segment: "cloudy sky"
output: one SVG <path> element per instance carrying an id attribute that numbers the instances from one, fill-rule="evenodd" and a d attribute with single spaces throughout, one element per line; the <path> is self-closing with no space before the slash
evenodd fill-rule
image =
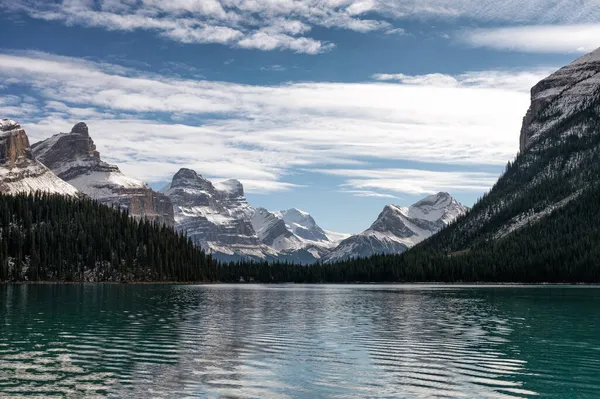
<path id="1" fill-rule="evenodd" d="M 0 116 L 18 120 L 27 129 L 32 143 L 68 129 L 78 121 L 86 121 L 103 159 L 160 189 L 180 167 L 189 167 L 212 179 L 237 178 L 243 182 L 251 204 L 274 210 L 296 207 L 311 212 L 322 228 L 351 233 L 366 229 L 386 203 L 408 205 L 433 192 L 447 191 L 469 206 L 492 185 L 517 150 L 521 120 L 529 106 L 529 88 L 552 71 L 600 45 L 600 0 L 71 0 L 0 0 Z"/>

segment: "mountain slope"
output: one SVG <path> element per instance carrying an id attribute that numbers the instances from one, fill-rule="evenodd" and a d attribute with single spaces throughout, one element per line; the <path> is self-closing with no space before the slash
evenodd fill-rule
<path id="1" fill-rule="evenodd" d="M 32 193 L 38 191 L 60 194 L 70 196 L 75 196 L 79 193 L 76 188 L 62 180 L 46 167 L 36 160 L 32 155 L 27 134 L 17 122 L 4 118 L 0 122 L 0 192 L 12 194 L 21 193 Z"/>
<path id="2" fill-rule="evenodd" d="M 491 240 L 503 237 L 547 216 L 577 198 L 585 189 L 597 183 L 600 176 L 600 49 L 565 67 L 538 83 L 531 91 L 532 104 L 524 119 L 520 139 L 520 154 L 507 167 L 506 171 L 489 193 L 485 195 L 461 221 L 432 239 L 428 245 L 450 252 L 468 249 Z"/>
<path id="3" fill-rule="evenodd" d="M 268 211 L 264 208 L 255 208 L 251 219 L 252 225 L 261 241 L 265 244 L 277 251 L 295 250 L 304 247 L 304 241 L 298 237 L 288 229 L 284 220 L 277 215 Z"/>
<path id="4" fill-rule="evenodd" d="M 209 251 L 218 259 L 227 261 L 244 259 L 265 260 L 277 255 L 276 251 L 261 242 L 252 225 L 251 221 L 254 211 L 245 198 L 243 187 L 238 180 L 230 180 L 219 184 L 218 187 L 191 169 L 182 168 L 174 176 L 171 183 L 163 191 L 173 203 L 176 229 L 186 233 L 194 243 Z"/>
<path id="5" fill-rule="evenodd" d="M 136 179 L 124 175 L 117 166 L 102 161 L 94 143 L 89 134 L 87 125 L 81 122 L 75 125 L 69 133 L 60 133 L 32 146 L 33 155 L 60 177 L 88 196 L 104 204 L 115 205 L 123 209 L 127 209 L 132 217 L 143 218 L 173 226 L 173 216 L 172 205 L 167 197 L 154 191 L 146 184 Z"/>
<path id="6" fill-rule="evenodd" d="M 329 254 L 324 258 L 328 262 L 335 262 L 350 258 L 362 258 L 377 254 L 398 254 L 403 252 L 431 236 L 449 224 L 457 218 L 465 214 L 467 209 L 446 193 L 437 193 L 439 194 L 426 197 L 408 208 L 391 205 L 386 206 L 368 230 L 344 240 Z"/>

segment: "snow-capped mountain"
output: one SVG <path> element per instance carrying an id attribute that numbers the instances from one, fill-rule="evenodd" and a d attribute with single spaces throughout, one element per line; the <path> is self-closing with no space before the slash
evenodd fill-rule
<path id="1" fill-rule="evenodd" d="M 137 218 L 145 218 L 169 225 L 173 225 L 173 209 L 169 199 L 165 195 L 156 192 L 143 182 L 125 175 L 115 166 L 102 161 L 85 123 L 80 123 L 75 125 L 70 132 L 57 134 L 32 146 L 32 152 L 37 159 L 53 171 L 57 175 L 86 195 L 103 203 L 118 206 L 129 211 L 130 215 Z"/>
<path id="2" fill-rule="evenodd" d="M 600 168 L 600 49 L 582 57 L 538 83 L 531 89 L 531 105 L 524 118 L 520 136 L 520 152 L 488 194 L 477 203 L 465 218 L 436 238 L 435 244 L 439 249 L 449 252 L 457 252 L 469 249 L 481 242 L 501 239 L 544 218 L 577 198 L 585 190 L 597 184 Z"/>
<path id="3" fill-rule="evenodd" d="M 21 192 L 29 193 L 37 191 L 41 191 L 71 196 L 79 195 L 77 189 L 59 178 L 50 170 L 33 157 L 26 132 L 17 122 L 9 119 L 1 119 L 0 124 L 0 192 L 13 194 Z"/>
<path id="4" fill-rule="evenodd" d="M 284 211 L 269 212 L 264 208 L 256 208 L 252 220 L 253 226 L 262 242 L 278 252 L 277 259 L 303 264 L 308 264 L 318 262 L 329 253 L 332 248 L 349 235 L 324 231 L 317 224 L 310 214 L 301 210 L 294 208 Z"/>
<path id="5" fill-rule="evenodd" d="M 228 180 L 224 182 L 213 183 L 192 170 L 183 168 L 177 172 L 170 183 L 163 191 L 171 200 L 174 206 L 175 222 L 176 229 L 185 232 L 194 242 L 213 254 L 215 258 L 226 261 L 246 259 L 276 261 L 276 260 L 307 264 L 316 262 L 328 253 L 330 247 L 336 244 L 324 233 L 320 236 L 305 234 L 306 239 L 296 235 L 284 220 L 283 214 L 292 213 L 288 211 L 270 212 L 264 208 L 253 208 L 245 198 L 242 184 L 236 180 Z M 294 212 L 303 215 L 305 227 L 297 226 L 298 231 L 313 230 L 317 232 L 323 232 L 308 213 L 294 209 Z M 333 237 L 344 236 L 331 233 Z"/>
<path id="6" fill-rule="evenodd" d="M 194 242 L 213 254 L 217 258 L 223 260 L 231 260 L 248 259 L 263 260 L 275 257 L 277 252 L 261 242 L 251 222 L 254 211 L 245 198 L 242 184 L 236 180 L 230 180 L 216 185 L 190 169 L 182 168 L 174 176 L 171 183 L 163 191 L 171 200 L 174 206 L 175 224 L 176 229 L 185 232 Z"/>
<path id="7" fill-rule="evenodd" d="M 351 258 L 367 257 L 376 254 L 399 254 L 428 238 L 467 212 L 466 208 L 447 193 L 440 193 L 426 197 L 408 208 L 392 205 L 387 205 L 369 229 L 357 235 L 352 236 L 344 240 L 329 254 L 325 258 L 325 262 L 333 262 Z"/>
<path id="8" fill-rule="evenodd" d="M 311 215 L 304 211 L 294 208 L 283 211 L 275 212 L 275 215 L 281 218 L 285 223 L 287 228 L 298 237 L 305 241 L 305 242 L 329 248 L 334 247 L 342 240 L 349 237 L 350 235 L 326 231 L 319 227 Z"/>
<path id="9" fill-rule="evenodd" d="M 304 247 L 304 241 L 297 236 L 287 228 L 283 219 L 276 214 L 268 211 L 264 208 L 255 208 L 251 220 L 253 227 L 261 241 L 265 244 L 278 251 L 295 250 Z"/>

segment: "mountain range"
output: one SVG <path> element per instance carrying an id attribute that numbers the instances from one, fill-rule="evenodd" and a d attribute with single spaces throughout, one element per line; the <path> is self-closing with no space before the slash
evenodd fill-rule
<path id="1" fill-rule="evenodd" d="M 467 211 L 446 192 L 430 196 L 407 208 L 392 205 L 387 206 L 368 230 L 353 236 L 323 230 L 307 212 L 294 208 L 273 212 L 261 207 L 254 208 L 247 202 L 242 184 L 236 179 L 213 183 L 190 169 L 182 168 L 174 175 L 170 184 L 158 193 L 143 182 L 123 174 L 118 167 L 102 161 L 85 122 L 76 123 L 69 133 L 59 133 L 30 147 L 26 132 L 13 120 L 3 120 L 0 149 L 4 155 L 0 169 L 2 180 L 1 192 L 30 192 L 39 190 L 67 195 L 84 195 L 105 204 L 126 210 L 133 218 L 146 219 L 170 226 L 187 234 L 192 241 L 222 261 L 252 260 L 257 261 L 284 261 L 302 264 L 321 262 L 333 262 L 349 258 L 364 257 L 379 253 L 400 253 L 427 238 Z"/>
<path id="2" fill-rule="evenodd" d="M 469 210 L 445 192 L 431 195 L 409 207 L 386 206 L 371 226 L 359 235 L 345 236 L 323 230 L 309 214 L 297 209 L 278 211 L 252 207 L 245 197 L 242 184 L 237 179 L 213 183 L 190 169 L 180 169 L 166 188 L 159 193 L 140 183 L 131 183 L 117 168 L 101 161 L 85 124 L 79 123 L 68 133 L 61 133 L 30 147 L 26 132 L 14 121 L 5 119 L 0 122 L 0 192 L 12 194 L 23 192 L 44 191 L 70 197 L 87 197 L 128 210 L 132 217 L 155 220 L 156 224 L 139 224 L 148 233 L 169 232 L 159 247 L 151 240 L 143 246 L 146 256 L 159 255 L 165 258 L 154 265 L 160 277 L 164 269 L 177 264 L 177 256 L 169 252 L 170 242 L 188 242 L 168 229 L 158 229 L 160 223 L 169 224 L 169 204 L 175 229 L 186 233 L 193 242 L 223 260 L 285 261 L 318 265 L 300 268 L 284 263 L 273 269 L 267 264 L 230 263 L 210 270 L 212 278 L 221 281 L 253 280 L 266 282 L 289 281 L 308 282 L 393 281 L 599 282 L 600 234 L 600 107 L 600 48 L 562 68 L 533 87 L 531 91 L 531 105 L 524 118 L 520 135 L 520 151 L 493 187 Z M 27 271 L 32 262 L 38 264 L 42 254 L 32 242 L 53 248 L 60 275 L 64 258 L 59 245 L 52 246 L 52 223 L 62 223 L 64 236 L 77 237 L 70 224 L 57 219 L 58 210 L 69 207 L 79 220 L 76 226 L 91 225 L 85 213 L 76 209 L 78 202 L 54 197 L 35 197 L 44 207 L 38 208 L 32 198 L 3 196 L 4 203 L 21 216 L 20 225 L 3 218 L 4 228 L 13 237 L 3 243 L 4 278 L 11 275 L 11 259 L 19 259 Z M 95 212 L 120 221 L 131 245 L 125 250 L 117 245 L 112 249 L 105 237 L 95 237 L 103 262 L 111 265 L 113 271 L 127 265 L 133 271 L 135 254 L 140 248 L 134 239 L 139 227 L 122 214 L 91 204 L 86 209 L 96 206 Z M 95 269 L 98 252 L 81 253 L 85 241 L 70 244 L 70 254 L 78 263 L 83 259 Z M 38 228 L 31 221 L 34 208 L 49 221 Z M 190 250 L 189 257 L 207 265 L 211 261 Z M 22 229 L 28 230 L 30 245 L 22 245 Z M 113 250 L 122 251 L 113 257 Z M 111 228 L 105 223 L 104 232 Z"/>

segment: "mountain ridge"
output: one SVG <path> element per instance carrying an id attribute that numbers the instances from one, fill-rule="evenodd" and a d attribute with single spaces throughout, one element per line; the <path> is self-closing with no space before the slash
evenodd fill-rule
<path id="1" fill-rule="evenodd" d="M 88 196 L 105 204 L 117 206 L 128 211 L 131 216 L 139 219 L 144 218 L 170 226 L 174 224 L 172 205 L 167 197 L 151 189 L 148 185 L 141 181 L 124 175 L 117 166 L 106 163 L 102 160 L 90 135 L 88 127 L 84 122 L 76 123 L 69 133 L 60 133 L 32 145 L 32 151 L 35 157 L 54 172 L 57 176 L 66 181 Z"/>

